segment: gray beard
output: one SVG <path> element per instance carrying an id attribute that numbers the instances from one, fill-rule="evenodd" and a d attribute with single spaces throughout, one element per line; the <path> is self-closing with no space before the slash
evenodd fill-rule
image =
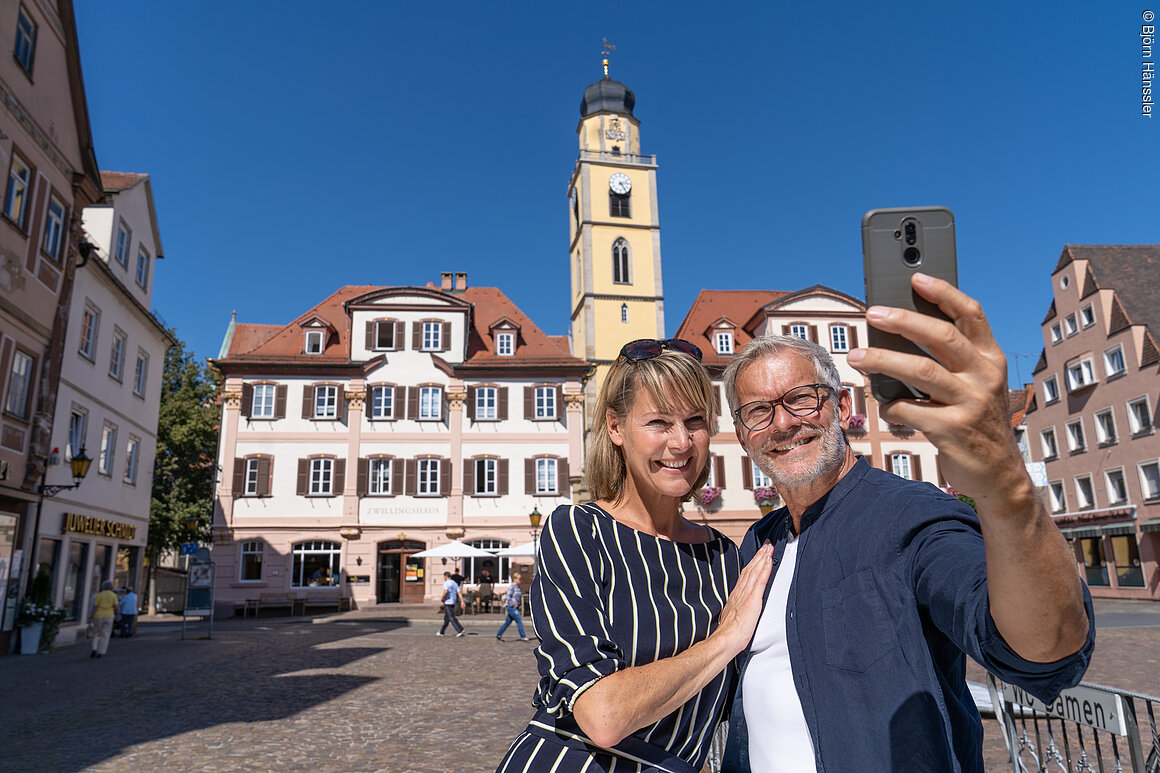
<path id="1" fill-rule="evenodd" d="M 794 488 L 807 484 L 841 468 L 846 456 L 846 439 L 841 427 L 839 413 L 834 411 L 833 419 L 829 426 L 819 432 L 797 432 L 793 436 L 768 441 L 755 453 L 751 452 L 751 456 L 759 469 L 766 474 L 777 487 Z M 816 461 L 807 468 L 790 473 L 777 469 L 770 458 L 766 455 L 768 449 L 779 446 L 798 438 L 821 435 L 821 453 Z"/>

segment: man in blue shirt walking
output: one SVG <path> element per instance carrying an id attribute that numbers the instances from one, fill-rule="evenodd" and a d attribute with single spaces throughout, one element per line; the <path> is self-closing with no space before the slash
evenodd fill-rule
<path id="1" fill-rule="evenodd" d="M 869 308 L 868 323 L 927 347 L 938 361 L 877 349 L 854 349 L 847 361 L 857 369 L 901 379 L 930 395 L 930 402 L 896 401 L 879 407 L 882 419 L 920 430 L 937 448 L 944 478 L 974 499 L 978 513 L 939 489 L 876 469 L 854 455 L 844 436 L 851 413 L 850 398 L 828 353 L 816 344 L 788 336 L 751 340 L 725 371 L 725 387 L 738 438 L 752 459 L 774 481 L 785 504 L 750 528 L 741 547 L 747 562 L 767 539 L 775 546 L 774 566 L 761 619 L 748 650 L 739 657 L 741 670 L 723 768 L 727 771 L 954 771 L 983 772 L 981 722 L 965 683 L 965 655 L 1046 702 L 1082 678 L 1094 641 L 1090 597 L 1078 577 L 1071 552 L 1027 475 L 1008 422 L 1006 362 L 977 303 L 945 282 L 918 273 L 912 288 L 947 314 L 950 323 L 899 309 Z"/>

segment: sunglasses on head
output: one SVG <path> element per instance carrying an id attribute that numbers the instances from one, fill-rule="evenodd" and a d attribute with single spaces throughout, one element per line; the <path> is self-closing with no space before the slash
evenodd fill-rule
<path id="1" fill-rule="evenodd" d="M 638 339 L 624 345 L 620 352 L 619 358 L 634 362 L 649 359 L 659 356 L 664 349 L 668 349 L 689 355 L 700 361 L 702 357 L 702 351 L 695 345 L 682 339 L 657 340 L 653 339 Z"/>

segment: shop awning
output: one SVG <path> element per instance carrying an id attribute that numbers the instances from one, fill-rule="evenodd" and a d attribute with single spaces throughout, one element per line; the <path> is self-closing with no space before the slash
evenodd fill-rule
<path id="1" fill-rule="evenodd" d="M 1061 529 L 1061 531 L 1067 539 L 1076 539 L 1097 537 L 1101 536 L 1101 532 L 1100 527 L 1096 526 L 1090 527 L 1068 528 Z"/>
<path id="2" fill-rule="evenodd" d="M 1136 533 L 1136 523 L 1129 521 L 1113 523 L 1060 529 L 1067 539 L 1090 538 L 1105 536 L 1116 536 L 1131 535 Z M 1156 519 L 1159 524 L 1160 519 Z M 1156 529 L 1160 531 L 1160 526 Z"/>
<path id="3" fill-rule="evenodd" d="M 1139 525 L 1142 532 L 1160 532 L 1160 518 L 1146 520 Z"/>
<path id="4" fill-rule="evenodd" d="M 1113 536 L 1134 535 L 1136 532 L 1136 526 L 1135 522 L 1121 522 L 1123 523 L 1105 524 L 1100 527 L 1101 534 L 1104 536 Z"/>

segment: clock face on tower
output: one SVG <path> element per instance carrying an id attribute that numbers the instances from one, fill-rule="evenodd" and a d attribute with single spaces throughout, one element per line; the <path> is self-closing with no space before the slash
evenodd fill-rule
<path id="1" fill-rule="evenodd" d="M 631 181 L 627 175 L 618 172 L 613 174 L 609 179 L 609 186 L 612 191 L 617 194 L 622 195 L 628 194 L 631 188 Z"/>

